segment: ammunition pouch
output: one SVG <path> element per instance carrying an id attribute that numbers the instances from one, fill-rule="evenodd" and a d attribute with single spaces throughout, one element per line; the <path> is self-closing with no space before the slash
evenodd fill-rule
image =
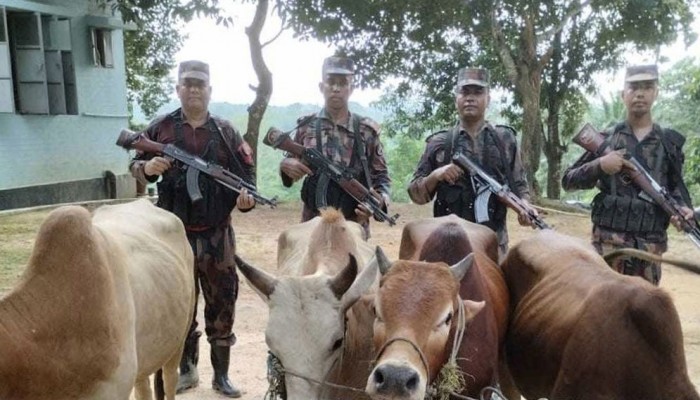
<path id="1" fill-rule="evenodd" d="M 212 226 L 219 226 L 228 219 L 233 208 L 238 194 L 224 187 L 205 174 L 201 174 L 199 178 L 199 187 L 204 199 L 192 204 L 186 185 L 186 172 L 179 168 L 172 168 L 163 175 L 163 179 L 157 184 L 159 196 L 157 206 L 173 213 L 181 219 L 185 225 Z"/>
<path id="2" fill-rule="evenodd" d="M 465 181 L 461 181 L 454 185 L 450 185 L 441 181 L 437 187 L 435 200 L 433 204 L 433 213 L 434 217 L 438 217 L 453 214 L 469 221 L 475 222 L 475 211 L 474 207 L 475 195 L 471 185 Z M 489 220 L 482 223 L 480 223 L 496 231 L 505 226 L 505 222 L 507 210 L 505 206 L 498 200 L 497 196 L 491 195 L 488 201 L 488 210 Z"/>
<path id="3" fill-rule="evenodd" d="M 665 232 L 668 227 L 670 221 L 670 217 L 660 206 L 640 199 L 630 197 L 609 195 L 601 192 L 593 199 L 592 216 L 592 221 L 594 224 L 604 228 L 632 233 L 650 233 L 654 232 L 658 233 Z"/>
<path id="4" fill-rule="evenodd" d="M 326 202 L 326 206 L 336 208 L 341 211 L 346 219 L 354 221 L 357 217 L 355 213 L 358 203 L 353 197 L 347 194 L 335 181 L 331 180 L 328 183 L 327 190 L 325 194 Z M 318 213 L 317 197 L 316 193 L 317 191 L 319 178 L 321 174 L 320 172 L 306 177 L 302 185 L 301 193 L 301 200 L 311 209 Z"/>

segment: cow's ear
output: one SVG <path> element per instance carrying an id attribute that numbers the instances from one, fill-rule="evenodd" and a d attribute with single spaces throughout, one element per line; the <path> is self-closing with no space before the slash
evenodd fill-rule
<path id="1" fill-rule="evenodd" d="M 341 300 L 341 310 L 344 312 L 352 306 L 376 281 L 378 269 L 378 261 L 373 256 L 373 260 L 369 262 L 356 278 L 352 285 L 343 296 Z"/>
<path id="2" fill-rule="evenodd" d="M 476 302 L 471 300 L 463 300 L 465 315 L 465 323 L 467 323 L 473 319 L 485 306 L 485 301 Z"/>
<path id="3" fill-rule="evenodd" d="M 391 266 L 391 262 L 380 247 L 376 246 L 375 255 L 371 262 L 376 262 L 379 270 L 382 276 L 387 273 Z"/>
<path id="4" fill-rule="evenodd" d="M 246 263 L 236 255 L 234 258 L 239 270 L 243 273 L 252 287 L 265 302 L 269 301 L 270 296 L 273 292 L 277 283 L 277 279 L 273 276 L 265 272 Z"/>
<path id="5" fill-rule="evenodd" d="M 474 259 L 474 255 L 475 254 L 471 253 L 463 259 L 454 265 L 450 266 L 450 270 L 457 281 L 460 282 L 472 266 Z"/>

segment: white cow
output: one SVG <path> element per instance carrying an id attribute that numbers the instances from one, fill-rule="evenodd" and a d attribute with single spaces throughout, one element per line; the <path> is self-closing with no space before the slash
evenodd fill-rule
<path id="1" fill-rule="evenodd" d="M 42 224 L 28 265 L 16 287 L 0 301 L 0 399 L 79 399 L 126 400 L 136 383 L 136 399 L 150 399 L 148 376 L 163 367 L 166 399 L 173 400 L 179 362 L 194 303 L 193 257 L 182 224 L 178 218 L 143 199 L 132 203 L 98 208 L 93 217 L 85 208 L 74 206 L 62 207 L 52 212 Z"/>
<path id="2" fill-rule="evenodd" d="M 328 397 L 321 386 L 308 379 L 300 378 L 296 374 L 317 381 L 327 380 L 336 366 L 335 380 L 348 384 L 352 380 L 359 389 L 364 387 L 373 351 L 371 341 L 373 315 L 367 316 L 363 308 L 359 313 L 345 312 L 371 287 L 376 288 L 377 262 L 371 262 L 374 249 L 362 239 L 362 229 L 358 224 L 345 220 L 340 212 L 330 209 L 310 221 L 291 227 L 280 235 L 278 245 L 278 267 L 287 275 L 275 277 L 238 260 L 238 267 L 269 306 L 269 318 L 266 330 L 266 341 L 271 352 L 278 357 L 286 371 L 285 380 L 287 400 L 307 400 Z M 339 375 L 360 372 L 360 379 Z M 353 393 L 345 393 L 340 396 L 345 399 L 352 397 Z M 343 366 L 350 366 L 349 371 L 343 371 Z M 368 332 L 357 334 L 358 329 Z"/>

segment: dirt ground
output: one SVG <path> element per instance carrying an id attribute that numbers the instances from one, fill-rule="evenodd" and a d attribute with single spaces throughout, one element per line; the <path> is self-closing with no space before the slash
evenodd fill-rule
<path id="1" fill-rule="evenodd" d="M 264 339 L 264 332 L 267 320 L 267 309 L 265 304 L 250 288 L 241 275 L 242 279 L 234 330 L 239 340 L 232 350 L 230 374 L 231 379 L 243 392 L 243 399 L 262 399 L 267 389 L 266 372 L 266 358 L 267 350 Z M 253 265 L 275 273 L 277 237 L 284 228 L 297 222 L 300 214 L 300 204 L 282 204 L 275 210 L 261 207 L 247 214 L 234 213 L 234 221 L 239 255 Z M 669 266 L 664 266 L 661 286 L 671 293 L 681 317 L 689 374 L 696 387 L 700 387 L 700 297 L 697 293 L 700 286 L 700 276 Z M 373 223 L 370 243 L 380 245 L 391 259 L 397 258 L 402 226 L 413 219 L 431 216 L 431 207 L 406 204 L 395 204 L 391 211 L 401 213 L 398 224 L 393 227 L 383 224 Z M 546 221 L 560 232 L 588 239 L 590 232 L 590 217 L 586 215 L 567 214 L 551 211 L 543 215 Z M 211 389 L 212 368 L 209 359 L 209 348 L 203 339 L 200 360 L 200 387 L 179 396 L 178 399 L 221 399 Z M 700 250 L 682 235 L 672 232 L 670 240 L 670 250 L 666 256 L 688 260 L 700 260 Z M 511 218 L 509 222 L 511 245 L 526 237 L 533 230 L 518 226 L 516 220 Z M 202 321 L 202 302 L 200 298 L 199 320 Z M 0 226 L 4 220 L 0 218 Z"/>

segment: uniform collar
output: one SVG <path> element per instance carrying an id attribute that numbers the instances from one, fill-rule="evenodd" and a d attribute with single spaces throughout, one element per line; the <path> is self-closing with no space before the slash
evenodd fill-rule
<path id="1" fill-rule="evenodd" d="M 348 110 L 348 116 L 346 125 L 342 124 L 335 124 L 332 118 L 327 111 L 325 107 L 324 107 L 318 112 L 317 116 L 318 118 L 326 120 L 330 123 L 345 128 L 349 131 L 353 131 L 353 125 L 352 121 L 357 116 Z"/>
<path id="2" fill-rule="evenodd" d="M 493 130 L 495 129 L 491 123 L 489 121 L 485 120 L 479 131 L 477 135 L 477 138 L 483 132 L 487 130 Z M 465 130 L 461 123 L 461 121 L 457 122 L 457 126 L 459 134 L 464 134 L 465 136 L 469 136 L 468 132 Z"/>
<path id="3" fill-rule="evenodd" d="M 652 129 L 646 137 L 653 137 L 660 138 L 662 131 L 661 126 L 656 123 L 652 123 Z M 617 132 L 630 136 L 635 136 L 632 128 L 627 121 L 624 121 L 622 128 Z"/>
<path id="4" fill-rule="evenodd" d="M 180 109 L 180 117 L 183 123 L 187 123 L 188 125 L 192 126 L 189 122 L 186 115 L 182 109 L 181 107 Z M 207 122 L 208 123 L 211 118 L 211 114 L 208 110 L 207 112 L 205 126 Z"/>

